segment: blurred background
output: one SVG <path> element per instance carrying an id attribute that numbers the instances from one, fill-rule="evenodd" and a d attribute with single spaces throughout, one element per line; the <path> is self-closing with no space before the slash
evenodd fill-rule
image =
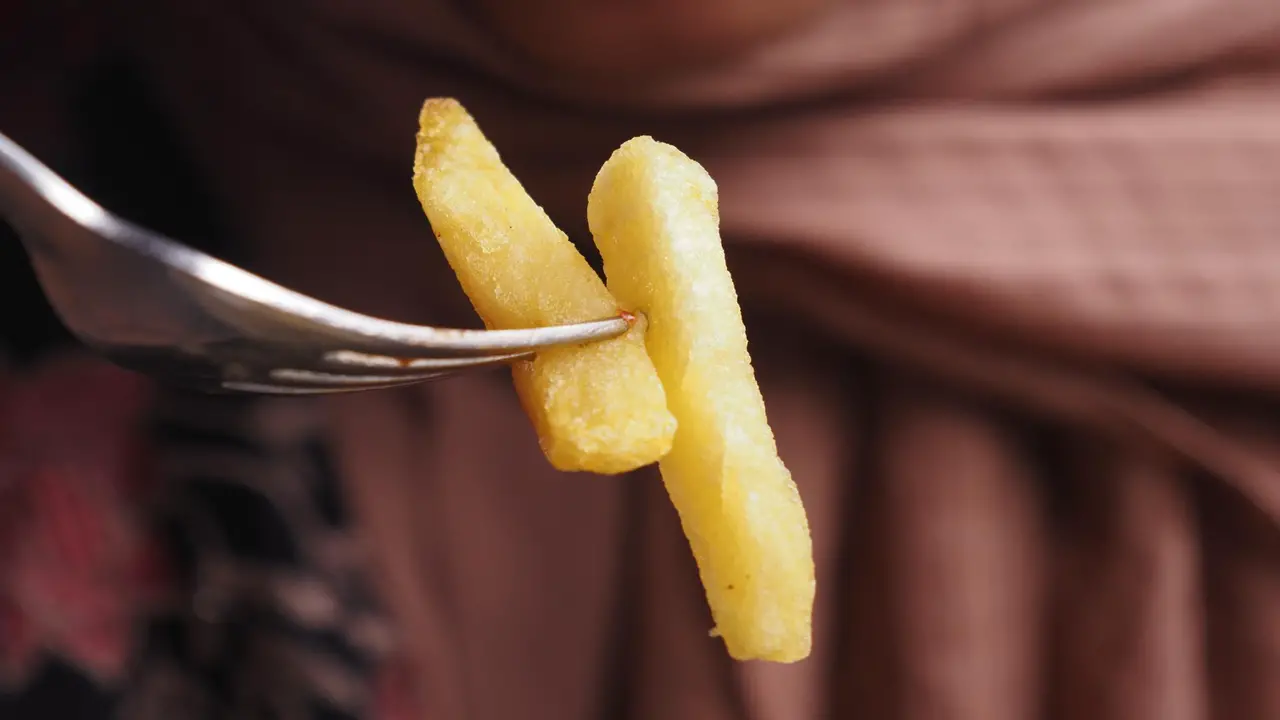
<path id="1" fill-rule="evenodd" d="M 430 400 L 461 417 L 485 391 L 503 411 L 480 416 L 454 461 L 453 494 L 503 533 L 465 517 L 440 556 L 474 547 L 475 597 L 564 525 L 567 499 L 591 494 L 580 513 L 623 507 L 596 540 L 620 543 L 627 612 L 647 630 L 628 670 L 692 718 L 705 700 L 729 717 L 807 717 L 806 708 L 886 709 L 854 716 L 911 720 L 1012 720 L 1036 715 L 1074 720 L 1277 720 L 1280 706 L 1280 494 L 1276 358 L 1280 301 L 1268 270 L 1248 266 L 1280 249 L 1280 141 L 1258 118 L 1274 112 L 1280 21 L 1274 0 L 1235 1 L 1239 14 L 1208 2 L 996 0 L 947 4 L 886 0 L 836 30 L 815 32 L 817 50 L 768 55 L 707 97 L 680 135 L 704 155 L 731 198 L 742 245 L 801 245 L 794 268 L 763 252 L 756 307 L 793 298 L 760 362 L 766 397 L 800 420 L 778 434 L 806 472 L 797 472 L 830 573 L 819 601 L 821 662 L 793 676 L 728 667 L 720 647 L 702 637 L 704 605 L 675 521 L 656 484 L 607 497 L 535 476 L 508 492 L 511 474 L 546 472 L 531 440 L 489 470 L 492 486 L 466 474 L 493 454 L 483 439 L 494 416 L 525 427 L 513 400 L 483 385 L 451 385 Z M 26 460 L 74 446 L 114 499 L 147 497 L 129 478 L 147 475 L 125 435 L 140 422 L 149 390 L 122 373 L 83 364 L 41 295 L 16 237 L 0 220 L 0 595 L 0 720 L 96 720 L 110 717 L 136 640 L 131 634 L 155 570 L 140 521 L 120 527 L 95 493 L 77 494 Z M 172 123 L 109 30 L 101 0 L 0 0 L 0 129 L 102 204 L 123 216 L 234 262 L 241 252 Z M 303 140 L 262 164 L 280 207 L 256 232 L 292 234 L 299 276 L 320 286 L 347 260 L 303 257 L 312 223 L 338 218 L 359 229 L 369 208 L 387 215 L 388 239 L 412 247 L 425 228 L 396 159 L 420 87 L 484 99 L 495 133 L 558 200 L 552 217 L 576 214 L 599 149 L 613 147 L 623 131 L 662 126 L 663 118 L 561 106 L 441 61 L 387 13 L 339 39 L 351 57 L 386 61 L 351 70 L 336 60 L 310 99 L 332 109 L 349 93 L 365 103 L 323 119 L 379 147 L 379 159 L 357 157 L 314 184 L 284 189 L 294 157 L 317 161 Z M 658 73 L 718 51 L 656 24 L 645 29 L 680 52 L 648 54 L 652 66 L 634 66 L 635 48 L 611 40 L 608 11 L 567 26 L 512 1 L 494 31 L 516 45 L 532 35 L 545 66 L 583 74 L 581 88 L 617 72 Z M 497 602 L 469 617 L 477 675 L 498 666 L 526 698 L 556 691 L 510 659 L 537 643 L 486 636 Z M 311 191 L 341 192 L 363 186 L 361 167 L 400 194 L 313 214 Z M 541 637 L 543 616 L 579 625 L 556 596 L 529 603 L 523 637 Z M 371 259 L 346 301 L 358 302 L 388 266 L 416 282 L 418 265 Z M 840 103 L 789 101 L 844 74 L 852 78 Z M 404 92 L 385 106 L 360 71 L 372 68 Z M 883 43 L 843 45 L 862 19 L 880 23 Z M 695 79 L 656 100 L 678 106 L 708 90 Z M 256 115 L 246 112 L 241 132 L 271 151 L 279 126 L 254 136 Z M 326 29 L 339 28 L 357 3 L 327 2 Z M 537 133 L 550 126 L 577 153 L 542 147 Z M 655 2 L 696 25 L 703 5 Z M 453 682 L 455 654 L 441 653 L 437 676 Z M 423 399 L 403 412 L 435 430 Z M 770 122 L 792 113 L 798 125 L 770 135 Z M 779 96 L 777 109 L 752 107 L 753 94 Z M 757 39 L 746 20 L 726 45 Z M 802 279 L 772 298 L 775 275 Z M 717 2 L 748 11 L 787 3 Z M 559 554 L 590 543 L 565 533 Z M 530 516 L 525 537 L 504 521 Z M 481 684 L 456 694 L 502 695 Z M 789 70 L 813 87 L 786 87 Z M 551 507 L 526 514 L 520 498 Z M 421 84 L 414 70 L 444 68 Z M 288 6 L 270 18 L 288 27 Z"/>
<path id="2" fill-rule="evenodd" d="M 162 115 L 155 108 L 125 56 L 113 46 L 103 20 L 101 4 L 91 0 L 0 0 L 0 129 L 90 195 L 127 216 L 211 250 L 224 250 L 216 215 Z M 0 595 L 0 654 L 5 660 L 0 678 L 0 717 L 9 720 L 106 720 L 115 710 L 115 683 L 102 683 L 75 651 L 49 654 L 33 647 L 53 638 L 29 638 L 32 622 L 18 613 L 14 598 L 4 596 L 15 588 L 8 575 Z M 7 376 L 33 368 L 73 347 L 73 342 L 52 313 L 38 287 L 26 257 L 11 229 L 0 219 L 0 335 L 0 374 Z M 80 606 L 110 604 L 106 589 L 72 579 L 60 590 Z M 1 488 L 18 480 L 11 458 L 0 463 L 0 495 L 13 511 L 16 499 Z M 18 540 L 0 530 L 0 564 L 12 567 Z M 107 653 L 119 652 L 119 643 L 108 642 Z M 14 518 L 0 511 L 0 524 Z M 8 412 L 0 427 L 9 427 Z M 0 406 L 14 403 L 7 397 Z"/>

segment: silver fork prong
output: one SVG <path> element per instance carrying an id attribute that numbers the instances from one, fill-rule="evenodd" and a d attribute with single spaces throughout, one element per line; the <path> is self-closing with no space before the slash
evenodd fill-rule
<path id="1" fill-rule="evenodd" d="M 221 381 L 220 388 L 227 391 L 260 394 L 294 395 L 326 394 L 376 389 L 385 389 L 425 382 L 461 371 L 502 365 L 532 355 L 527 353 L 471 358 L 443 358 L 407 360 L 347 351 L 327 353 L 321 362 L 311 365 L 299 363 L 297 367 L 276 368 L 265 372 L 266 378 L 262 380 L 241 379 Z"/>
<path id="2" fill-rule="evenodd" d="M 472 357 L 402 358 L 344 350 L 325 353 L 318 369 L 327 372 L 343 373 L 376 374 L 392 377 L 407 377 L 433 372 L 438 374 L 503 365 L 525 358 L 532 357 L 532 353 L 522 352 Z"/>
<path id="3" fill-rule="evenodd" d="M 288 389 L 291 395 L 300 392 L 321 392 L 392 387 L 422 382 L 465 370 L 494 367 L 528 356 L 528 353 L 518 353 L 505 356 L 469 358 L 443 358 L 402 361 L 398 359 L 347 352 L 336 361 L 331 357 L 319 367 L 288 367 L 271 369 L 267 374 L 268 381 L 264 383 L 240 381 L 224 383 L 224 387 L 260 392 L 269 387 Z M 394 365 L 388 366 L 387 360 L 394 361 Z"/>
<path id="4" fill-rule="evenodd" d="M 558 346 L 606 340 L 626 333 L 636 318 L 629 313 L 571 324 L 531 328 L 487 330 L 412 325 L 356 313 L 301 294 L 139 227 L 129 225 L 132 235 L 145 239 L 147 250 L 201 285 L 234 298 L 242 309 L 247 302 L 259 310 L 305 320 L 313 333 L 322 333 L 346 346 L 373 354 L 392 353 L 408 357 L 469 356 L 531 352 Z"/>
<path id="5" fill-rule="evenodd" d="M 121 218 L 94 202 L 4 135 L 0 133 L 0 212 L 18 231 L 46 296 L 66 327 L 92 349 L 122 365 L 163 380 L 200 389 L 282 394 L 353 391 L 415 383 L 462 370 L 502 364 L 544 349 L 606 340 L 625 333 L 638 318 L 621 311 L 614 317 L 560 326 L 489 331 L 410 325 L 356 313 L 291 290 Z"/>
<path id="6" fill-rule="evenodd" d="M 412 375 L 362 374 L 344 373 L 337 373 L 295 368 L 280 368 L 270 371 L 269 377 L 272 382 L 283 384 L 295 384 L 301 386 L 363 386 L 412 382 L 434 378 L 445 373 L 438 371 L 421 371 Z"/>
<path id="7" fill-rule="evenodd" d="M 381 383 L 338 385 L 297 385 L 266 382 L 236 381 L 224 381 L 219 388 L 225 392 L 238 393 L 297 396 L 349 393 L 371 390 L 389 389 L 422 383 L 433 379 L 428 378 L 405 379 L 390 383 Z"/>
<path id="8" fill-rule="evenodd" d="M 215 384 L 222 391 L 260 394 L 295 395 L 324 394 L 399 387 L 426 382 L 447 374 L 447 372 L 421 372 L 415 375 L 390 376 L 373 374 L 333 373 L 307 369 L 289 368 L 277 368 L 263 373 L 241 378 L 225 378 Z"/>

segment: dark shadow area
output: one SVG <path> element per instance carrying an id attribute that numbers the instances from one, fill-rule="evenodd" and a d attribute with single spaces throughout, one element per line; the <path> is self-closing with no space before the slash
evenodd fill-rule
<path id="1" fill-rule="evenodd" d="M 110 715 L 113 699 L 75 669 L 65 664 L 55 662 L 48 664 L 19 696 L 0 696 L 0 717 L 9 720 L 106 720 Z"/>

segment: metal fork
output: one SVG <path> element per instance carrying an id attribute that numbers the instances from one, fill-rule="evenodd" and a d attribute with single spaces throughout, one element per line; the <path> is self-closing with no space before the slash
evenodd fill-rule
<path id="1" fill-rule="evenodd" d="M 292 291 L 108 213 L 3 134 L 0 134 L 0 212 L 19 233 L 46 296 L 66 327 L 86 345 L 116 363 L 159 379 L 203 391 L 278 394 L 314 394 L 378 389 L 416 383 L 460 371 L 508 363 L 547 348 L 598 341 L 622 335 L 630 325 L 628 315 L 571 325 L 509 330 L 472 330 L 410 325 L 357 314 Z"/>

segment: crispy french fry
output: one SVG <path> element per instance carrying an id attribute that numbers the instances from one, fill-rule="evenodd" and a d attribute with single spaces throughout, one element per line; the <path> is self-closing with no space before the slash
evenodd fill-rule
<path id="1" fill-rule="evenodd" d="M 479 315 L 489 328 L 523 328 L 593 320 L 617 315 L 620 309 L 597 274 L 503 164 L 497 152 L 460 104 L 451 99 L 429 99 L 422 106 L 414 167 L 414 187 L 444 253 Z M 513 366 L 516 388 L 550 462 L 559 469 L 614 474 L 652 463 L 668 452 L 676 426 L 658 377 L 645 349 L 643 324 L 619 338 L 585 346 L 547 351 Z"/>
<path id="2" fill-rule="evenodd" d="M 643 136 L 624 143 L 601 168 L 590 193 L 588 214 L 591 231 L 604 259 L 608 288 L 625 307 L 648 315 L 646 342 L 678 424 L 672 451 L 660 463 L 661 474 L 694 552 L 718 632 L 733 658 L 791 662 L 809 655 L 815 579 L 808 523 L 798 490 L 780 459 L 747 351 L 745 329 L 720 240 L 717 187 L 702 167 L 676 149 Z"/>

